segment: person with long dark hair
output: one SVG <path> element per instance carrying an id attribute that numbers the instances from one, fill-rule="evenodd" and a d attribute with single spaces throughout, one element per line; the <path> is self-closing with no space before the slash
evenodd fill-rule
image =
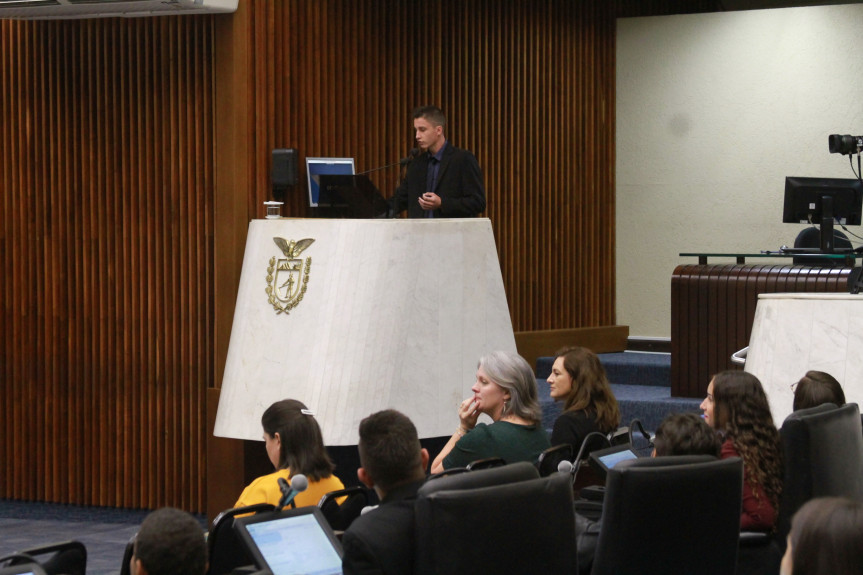
<path id="1" fill-rule="evenodd" d="M 797 511 L 792 519 L 791 529 L 787 539 L 787 548 L 781 564 L 780 575 L 856 575 L 863 572 L 863 504 L 848 498 L 827 497 L 810 500 Z"/>
<path id="2" fill-rule="evenodd" d="M 701 405 L 706 423 L 723 435 L 720 458 L 737 456 L 742 458 L 744 466 L 744 479 L 741 521 L 741 529 L 753 531 L 772 531 L 775 525 L 779 500 L 782 489 L 782 458 L 779 434 L 774 424 L 765 392 L 758 378 L 749 373 L 741 371 L 724 371 L 715 375 L 708 386 L 707 395 Z"/>
<path id="3" fill-rule="evenodd" d="M 550 395 L 553 400 L 564 402 L 564 411 L 554 423 L 551 438 L 552 445 L 571 444 L 573 451 L 573 456 L 577 454 L 585 438 L 589 433 L 597 431 L 606 434 L 616 430 L 620 421 L 620 412 L 618 403 L 611 389 L 605 370 L 596 354 L 583 347 L 568 347 L 557 351 L 550 375 L 547 380 L 550 386 Z"/>
<path id="4" fill-rule="evenodd" d="M 293 499 L 297 507 L 316 505 L 325 493 L 345 488 L 342 481 L 333 474 L 334 466 L 326 451 L 320 428 L 312 412 L 302 402 L 292 399 L 285 399 L 272 404 L 264 413 L 261 419 L 266 450 L 275 472 L 258 478 L 245 488 L 234 507 L 238 507 L 261 503 L 279 504 L 282 494 L 278 483 L 279 477 L 289 481 L 296 475 L 303 474 L 308 481 L 308 488 Z"/>

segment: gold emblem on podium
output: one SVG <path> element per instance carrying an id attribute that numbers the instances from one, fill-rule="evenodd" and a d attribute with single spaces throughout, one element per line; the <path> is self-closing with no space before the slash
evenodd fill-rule
<path id="1" fill-rule="evenodd" d="M 316 240 L 308 238 L 297 241 L 274 237 L 273 239 L 284 255 L 284 258 L 271 257 L 267 270 L 267 286 L 265 291 L 268 295 L 268 301 L 278 313 L 288 313 L 301 302 L 306 291 L 311 267 L 312 258 L 307 256 L 304 260 L 298 256 Z"/>

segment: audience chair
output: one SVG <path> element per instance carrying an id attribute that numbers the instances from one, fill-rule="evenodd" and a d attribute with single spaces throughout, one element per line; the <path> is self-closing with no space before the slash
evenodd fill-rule
<path id="1" fill-rule="evenodd" d="M 0 558 L 0 575 L 47 575 L 42 566 L 31 557 L 19 554 L 12 554 Z"/>
<path id="2" fill-rule="evenodd" d="M 602 520 L 591 574 L 596 575 L 664 575 L 670 573 L 697 573 L 701 575 L 735 575 L 741 509 L 743 468 L 742 459 L 735 457 L 721 460 L 708 456 L 675 456 L 626 460 L 617 464 L 607 475 Z"/>
<path id="3" fill-rule="evenodd" d="M 9 561 L 9 565 L 18 565 L 30 562 L 36 563 L 42 567 L 47 575 L 86 575 L 87 552 L 85 546 L 80 542 L 74 540 L 31 548 L 17 553 L 17 558 L 13 558 Z"/>
<path id="4" fill-rule="evenodd" d="M 466 467 L 453 467 L 437 473 L 429 475 L 426 480 L 429 481 L 439 479 L 445 477 L 457 475 L 469 471 Z"/>
<path id="5" fill-rule="evenodd" d="M 527 462 L 527 470 L 517 470 L 526 478 L 532 471 L 533 479 L 498 482 L 505 476 L 511 479 L 520 474 L 507 475 L 499 473 L 520 464 L 468 473 L 426 484 L 420 490 L 415 506 L 416 548 L 415 573 L 419 575 L 443 574 L 456 575 L 475 575 L 485 573 L 514 573 L 577 574 L 577 563 L 572 493 L 568 475 L 558 474 L 539 479 L 536 468 Z M 485 479 L 496 484 L 480 487 L 464 484 L 481 474 L 486 474 Z"/>
<path id="6" fill-rule="evenodd" d="M 448 476 L 442 476 L 434 481 L 426 481 L 419 489 L 418 496 L 427 496 L 436 491 L 459 489 L 469 489 L 499 485 L 539 478 L 539 472 L 533 464 L 526 462 L 518 462 L 513 464 L 481 470 L 471 471 L 464 470 L 460 473 Z"/>
<path id="7" fill-rule="evenodd" d="M 229 575 L 235 568 L 253 564 L 253 560 L 248 554 L 233 528 L 235 516 L 271 511 L 275 509 L 273 505 L 265 503 L 230 509 L 221 512 L 213 521 L 207 540 L 209 562 L 207 575 Z"/>
<path id="8" fill-rule="evenodd" d="M 131 575 L 131 567 L 130 563 L 134 552 L 134 546 L 137 534 L 135 534 L 130 538 L 125 547 L 120 571 L 120 575 Z"/>
<path id="9" fill-rule="evenodd" d="M 370 504 L 370 499 L 368 489 L 362 486 L 353 486 L 347 488 L 326 493 L 320 500 L 317 505 L 321 510 L 331 527 L 335 531 L 345 531 L 356 518 L 360 516 L 363 508 Z M 344 500 L 340 505 L 337 500 L 345 496 Z"/>
<path id="10" fill-rule="evenodd" d="M 764 533 L 742 532 L 740 538 L 738 575 L 759 574 L 765 572 L 777 572 L 785 550 L 791 519 L 798 509 L 811 498 L 830 496 L 845 496 L 863 502 L 863 433 L 857 404 L 847 404 L 841 408 L 829 403 L 795 412 L 787 417 L 780 430 L 784 458 L 783 491 L 780 497 L 776 532 L 772 534 Z"/>
<path id="11" fill-rule="evenodd" d="M 471 471 L 499 467 L 506 465 L 506 461 L 499 457 L 491 457 L 473 461 L 466 466 L 466 470 Z"/>
<path id="12" fill-rule="evenodd" d="M 536 465 L 541 477 L 546 477 L 558 471 L 559 464 L 563 461 L 567 461 L 571 462 L 573 457 L 572 448 L 571 444 L 560 444 L 548 448 L 540 454 Z"/>
<path id="13" fill-rule="evenodd" d="M 842 496 L 863 502 L 863 433 L 858 405 L 851 403 L 841 407 L 827 404 L 795 412 L 786 418 L 780 431 L 785 462 L 784 480 L 777 531 L 777 536 L 784 542 L 790 528 L 791 517 L 809 499 L 828 496 Z"/>

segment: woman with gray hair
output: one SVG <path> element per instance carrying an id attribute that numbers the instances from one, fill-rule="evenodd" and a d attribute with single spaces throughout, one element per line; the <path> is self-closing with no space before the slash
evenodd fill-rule
<path id="1" fill-rule="evenodd" d="M 500 457 L 508 463 L 523 461 L 535 462 L 542 451 L 550 446 L 548 436 L 541 426 L 541 412 L 534 373 L 525 359 L 513 352 L 496 351 L 481 358 L 477 370 L 476 381 L 471 389 L 474 395 L 460 403 L 458 411 L 460 425 L 433 463 L 431 471 L 437 473 L 449 468 L 465 466 L 473 461 L 493 457 Z M 477 423 L 478 418 L 483 412 L 493 420 L 491 424 Z"/>

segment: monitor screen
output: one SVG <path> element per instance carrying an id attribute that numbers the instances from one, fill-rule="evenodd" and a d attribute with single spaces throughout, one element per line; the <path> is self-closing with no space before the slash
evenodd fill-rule
<path id="1" fill-rule="evenodd" d="M 819 178 L 807 177 L 786 177 L 783 217 L 783 223 L 802 223 L 821 224 L 824 217 L 832 218 L 833 222 L 845 225 L 860 225 L 863 208 L 863 182 L 853 179 Z"/>
<path id="2" fill-rule="evenodd" d="M 307 180 L 309 195 L 310 206 L 317 207 L 319 203 L 320 193 L 320 186 L 319 177 L 322 175 L 354 175 L 354 158 L 333 158 L 311 157 L 306 158 Z"/>
<path id="3" fill-rule="evenodd" d="M 291 575 L 299 573 L 322 575 L 341 575 L 341 545 L 318 507 L 304 507 L 295 509 L 246 516 L 235 519 L 235 528 L 238 532 L 242 541 L 259 568 L 267 568 L 275 575 Z"/>
<path id="4" fill-rule="evenodd" d="M 590 462 L 599 475 L 604 478 L 608 471 L 618 464 L 620 461 L 637 458 L 639 456 L 632 450 L 631 445 L 626 444 L 593 451 L 589 455 Z"/>

